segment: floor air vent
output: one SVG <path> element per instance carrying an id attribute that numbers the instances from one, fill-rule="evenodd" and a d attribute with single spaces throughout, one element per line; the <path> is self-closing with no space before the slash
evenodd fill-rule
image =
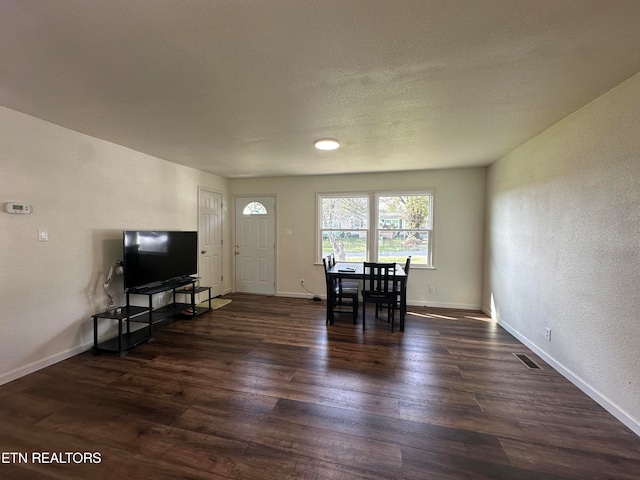
<path id="1" fill-rule="evenodd" d="M 524 354 L 517 354 L 513 353 L 527 368 L 532 369 L 540 369 L 542 368 L 538 365 L 526 355 Z"/>

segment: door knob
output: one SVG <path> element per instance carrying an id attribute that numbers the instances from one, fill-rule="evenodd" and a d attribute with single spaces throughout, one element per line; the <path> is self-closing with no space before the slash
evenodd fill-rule
<path id="1" fill-rule="evenodd" d="M 208 252 L 206 250 L 202 250 L 201 253 L 201 254 L 205 254 Z"/>

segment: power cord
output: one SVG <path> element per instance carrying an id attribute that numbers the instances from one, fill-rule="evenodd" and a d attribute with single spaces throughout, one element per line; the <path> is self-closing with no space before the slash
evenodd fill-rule
<path id="1" fill-rule="evenodd" d="M 300 285 L 304 291 L 312 295 L 312 300 L 318 302 L 322 301 L 321 300 L 320 296 L 317 294 L 307 289 L 305 285 L 304 284 L 304 280 L 300 280 Z"/>

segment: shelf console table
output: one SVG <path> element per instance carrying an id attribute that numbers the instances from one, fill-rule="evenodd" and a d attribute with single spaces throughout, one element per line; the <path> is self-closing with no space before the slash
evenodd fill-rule
<path id="1" fill-rule="evenodd" d="M 198 279 L 189 277 L 173 280 L 156 286 L 128 289 L 126 293 L 126 305 L 116 310 L 108 310 L 93 315 L 94 341 L 93 352 L 110 352 L 117 353 L 122 356 L 129 350 L 141 343 L 152 340 L 153 326 L 166 319 L 178 316 L 193 318 L 211 310 L 211 287 L 196 286 Z M 99 320 L 109 320 L 118 322 L 118 335 L 111 339 L 99 343 L 98 326 Z M 153 295 L 165 292 L 172 290 L 172 302 L 160 308 L 153 310 Z M 130 294 L 148 296 L 148 306 L 134 306 L 130 304 Z M 202 292 L 207 292 L 208 306 L 196 306 L 196 295 Z M 186 295 L 190 299 L 190 303 L 177 302 L 176 295 Z M 145 324 L 146 326 L 132 331 L 131 323 Z"/>

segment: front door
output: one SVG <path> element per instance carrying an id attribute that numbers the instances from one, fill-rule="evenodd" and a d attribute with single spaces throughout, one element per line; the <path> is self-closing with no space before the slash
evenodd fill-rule
<path id="1" fill-rule="evenodd" d="M 275 295 L 275 204 L 275 197 L 237 197 L 236 201 L 235 266 L 235 292 Z"/>
<path id="2" fill-rule="evenodd" d="M 199 253 L 199 273 L 201 285 L 211 286 L 211 296 L 215 297 L 223 294 L 222 261 L 222 194 L 201 188 L 199 188 L 199 229 L 198 233 Z"/>

